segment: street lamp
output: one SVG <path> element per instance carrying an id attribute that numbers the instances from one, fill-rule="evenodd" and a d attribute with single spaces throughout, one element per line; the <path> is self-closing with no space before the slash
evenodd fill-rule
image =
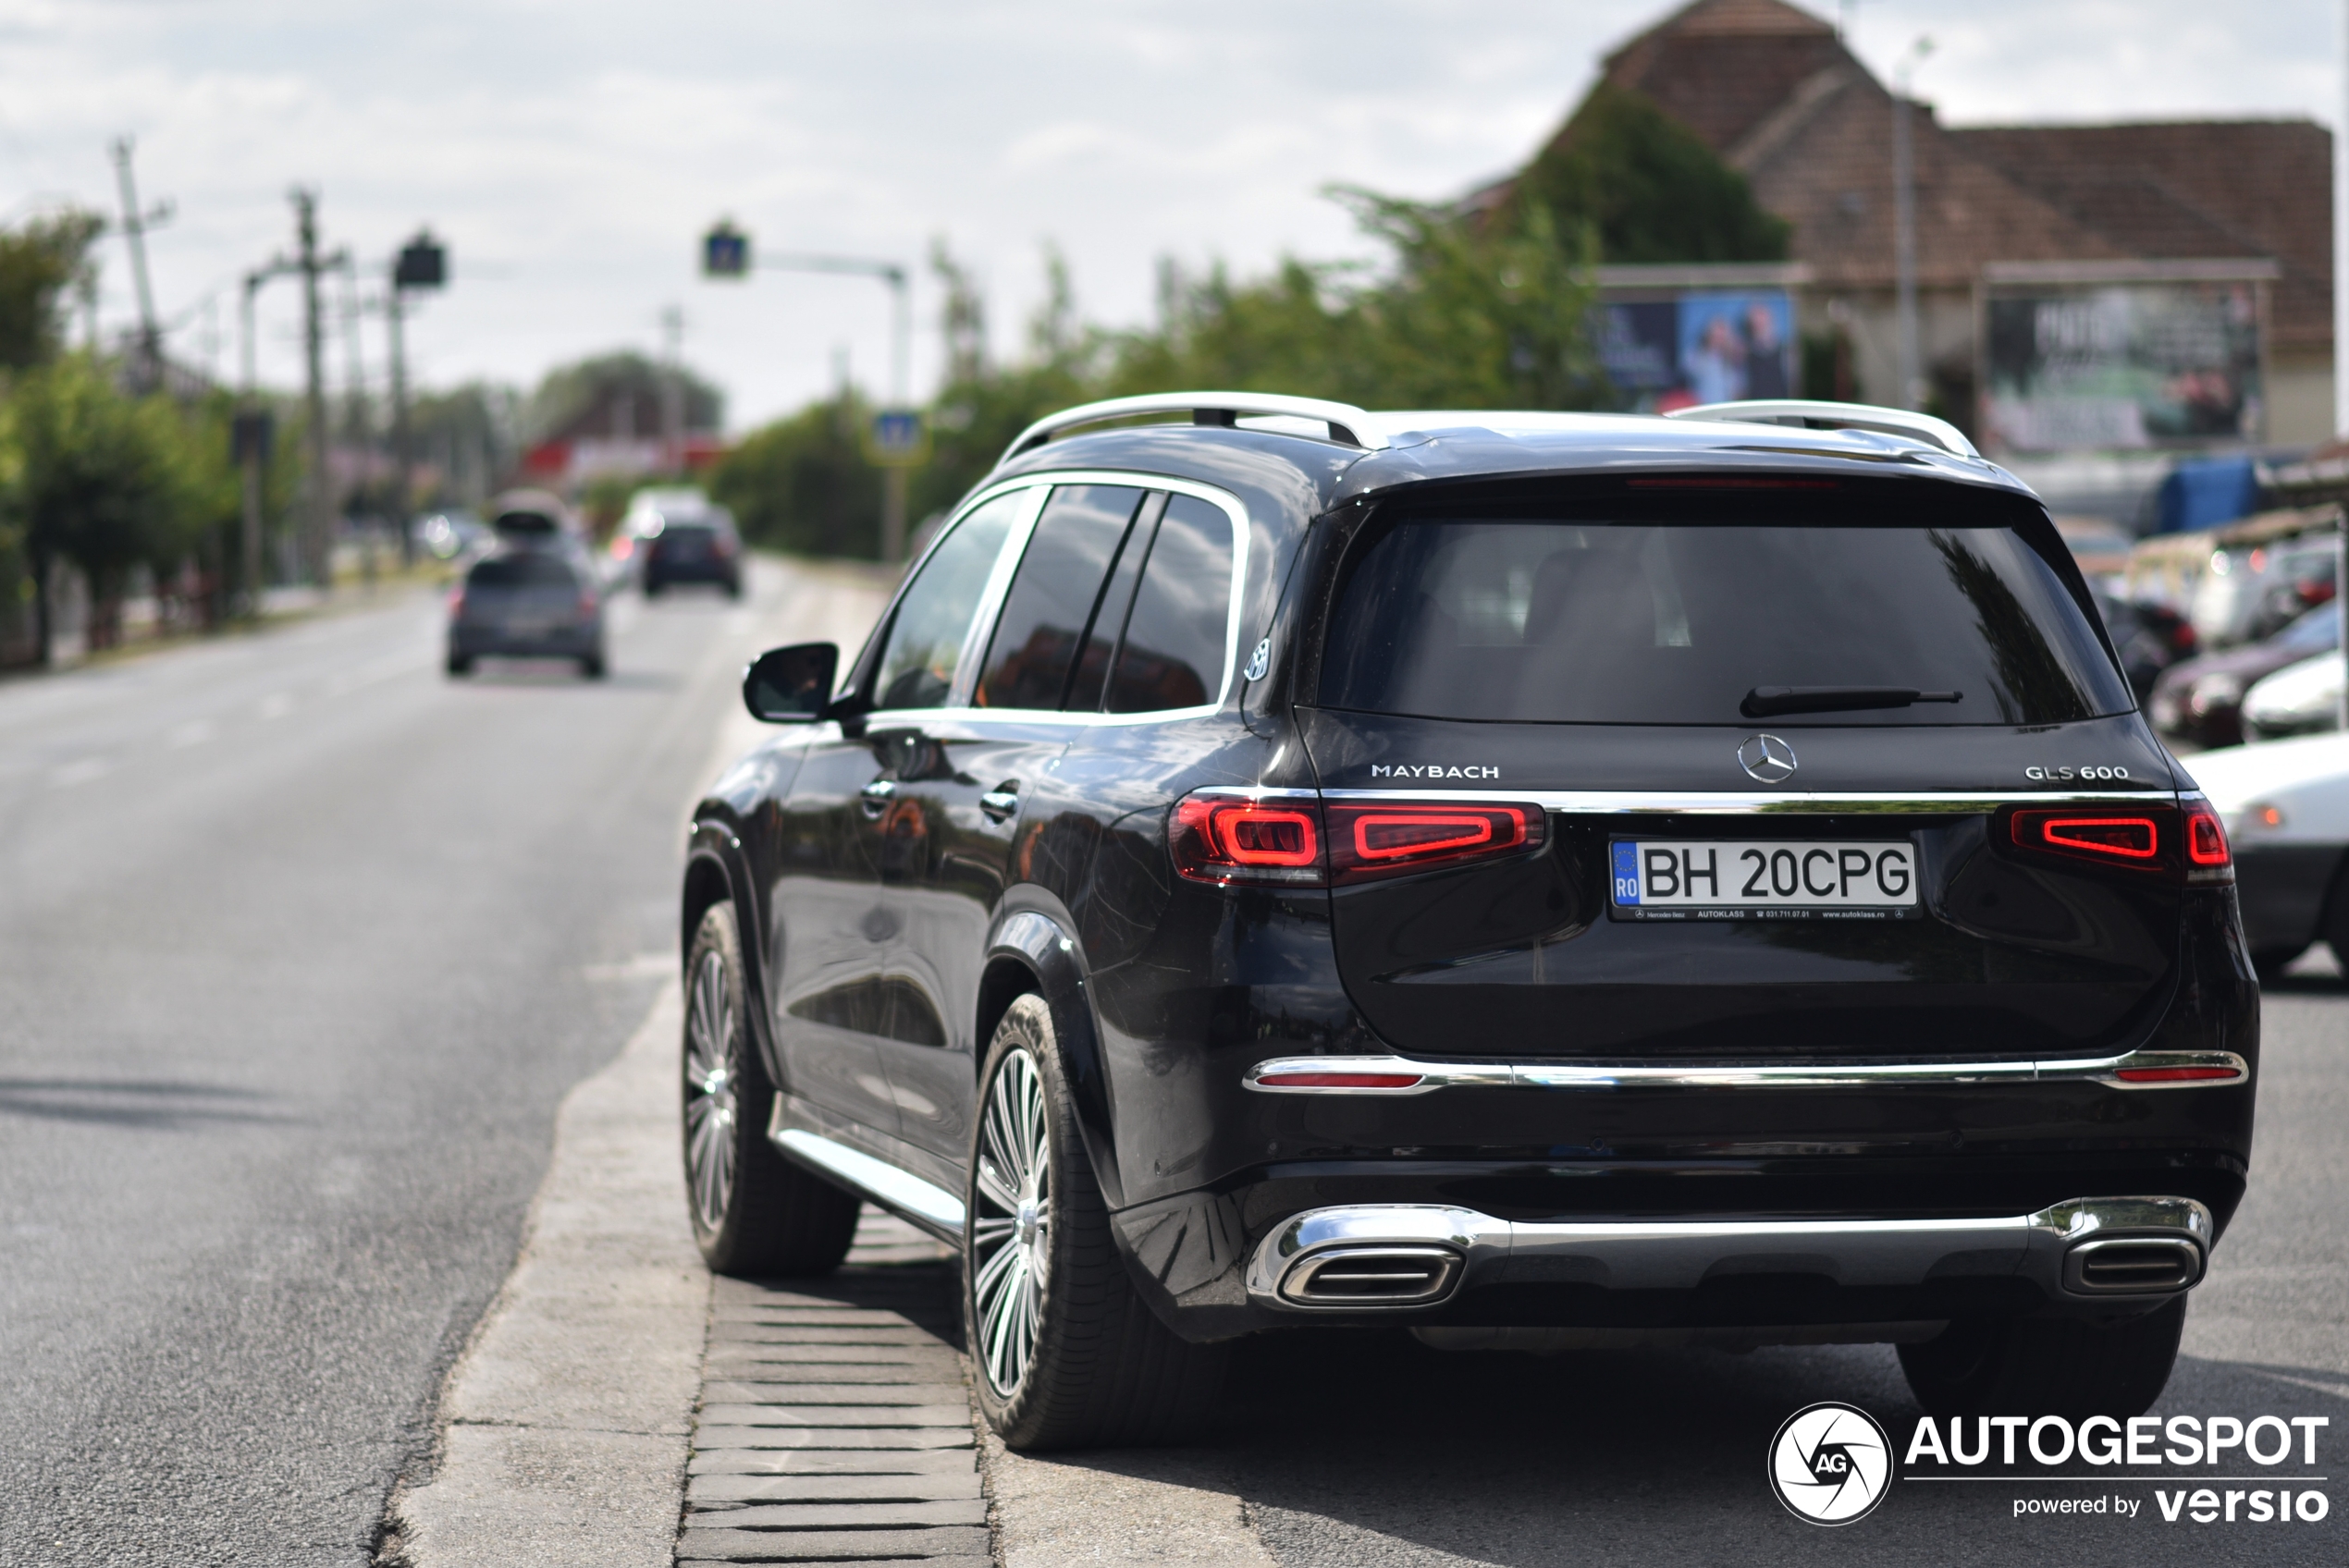
<path id="1" fill-rule="evenodd" d="M 1903 409 L 1921 410 L 1924 406 L 1917 294 L 1914 176 L 1912 140 L 1911 77 L 1915 67 L 1932 52 L 1931 39 L 1919 36 L 1896 65 L 1894 71 L 1893 153 L 1895 187 L 1897 310 L 1899 402 Z"/>
<path id="2" fill-rule="evenodd" d="M 884 472 L 881 553 L 884 561 L 894 563 L 904 556 L 908 469 L 921 462 L 926 447 L 920 414 L 908 406 L 910 314 L 908 271 L 902 265 L 889 261 L 817 253 L 788 253 L 772 257 L 754 257 L 750 237 L 722 219 L 703 235 L 701 260 L 705 276 L 714 280 L 744 279 L 755 267 L 771 270 L 868 276 L 883 282 L 892 290 L 892 372 L 890 406 L 877 412 L 867 434 L 867 454 Z"/>

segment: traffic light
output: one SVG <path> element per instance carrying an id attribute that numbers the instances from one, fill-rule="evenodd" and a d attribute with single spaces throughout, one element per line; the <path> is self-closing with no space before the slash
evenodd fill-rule
<path id="1" fill-rule="evenodd" d="M 428 230 L 423 230 L 398 253 L 393 275 L 394 287 L 400 288 L 436 288 L 443 287 L 446 281 L 446 251 L 444 247 L 431 236 Z"/>
<path id="2" fill-rule="evenodd" d="M 706 233 L 703 241 L 702 265 L 705 276 L 713 278 L 740 278 L 746 275 L 750 264 L 749 238 L 724 219 Z"/>

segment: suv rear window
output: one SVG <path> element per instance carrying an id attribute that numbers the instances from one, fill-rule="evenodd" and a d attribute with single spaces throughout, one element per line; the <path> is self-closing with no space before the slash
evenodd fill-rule
<path id="1" fill-rule="evenodd" d="M 1406 517 L 1357 551 L 1341 588 L 1325 643 L 1319 700 L 1328 707 L 1444 718 L 1536 722 L 1742 725 L 1744 698 L 1756 687 L 1890 687 L 1962 693 L 1960 703 L 1785 716 L 1785 725 L 2047 724 L 2130 710 L 2134 700 L 2069 590 L 2030 544 L 2010 527 L 1557 520 L 1536 517 Z"/>
<path id="2" fill-rule="evenodd" d="M 470 588 L 578 587 L 578 581 L 571 567 L 556 555 L 534 553 L 484 558 L 473 568 L 467 579 Z"/>

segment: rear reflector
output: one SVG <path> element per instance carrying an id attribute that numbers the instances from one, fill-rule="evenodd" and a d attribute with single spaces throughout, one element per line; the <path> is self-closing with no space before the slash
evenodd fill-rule
<path id="1" fill-rule="evenodd" d="M 2150 1084 L 2228 1081 L 2246 1076 L 2241 1069 L 2226 1066 L 2193 1067 L 2121 1068 L 2114 1072 L 2114 1077 L 2126 1084 Z"/>
<path id="2" fill-rule="evenodd" d="M 1416 1087 L 1423 1082 L 1421 1075 L 1402 1073 L 1291 1072 L 1263 1074 L 1251 1081 L 1259 1088 L 1317 1089 L 1397 1090 Z"/>

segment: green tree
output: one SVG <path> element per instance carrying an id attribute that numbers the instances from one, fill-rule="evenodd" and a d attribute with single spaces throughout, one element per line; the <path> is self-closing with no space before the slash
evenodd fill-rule
<path id="1" fill-rule="evenodd" d="M 811 405 L 748 435 L 728 452 L 708 476 L 711 497 L 732 509 L 745 538 L 755 544 L 804 555 L 876 558 L 879 553 L 880 473 L 866 461 L 857 436 L 871 410 L 863 400 L 851 394 Z"/>
<path id="2" fill-rule="evenodd" d="M 1600 257 L 1612 263 L 1780 261 L 1788 256 L 1789 226 L 1758 205 L 1744 177 L 1719 158 L 1702 139 L 1642 95 L 1602 81 L 1582 103 L 1562 131 L 1521 173 L 1495 227 L 1521 229 L 1546 209 L 1556 227 L 1568 233 L 1586 227 L 1594 234 Z"/>
<path id="3" fill-rule="evenodd" d="M 0 371 L 24 369 L 45 363 L 58 354 L 64 338 L 63 295 L 83 276 L 89 248 L 103 226 L 101 220 L 89 213 L 70 211 L 0 231 Z"/>
<path id="4" fill-rule="evenodd" d="M 117 391 L 102 366 L 76 353 L 18 374 L 0 416 L 0 447 L 10 451 L 10 503 L 39 586 L 39 637 L 44 650 L 51 640 L 46 589 L 53 563 L 63 558 L 81 568 L 91 582 L 93 603 L 92 643 L 102 646 L 114 640 L 127 574 L 138 563 L 166 570 L 198 545 L 207 522 L 217 522 L 228 496 L 224 461 L 210 474 L 200 449 L 203 444 L 171 399 L 159 394 L 135 399 Z"/>

